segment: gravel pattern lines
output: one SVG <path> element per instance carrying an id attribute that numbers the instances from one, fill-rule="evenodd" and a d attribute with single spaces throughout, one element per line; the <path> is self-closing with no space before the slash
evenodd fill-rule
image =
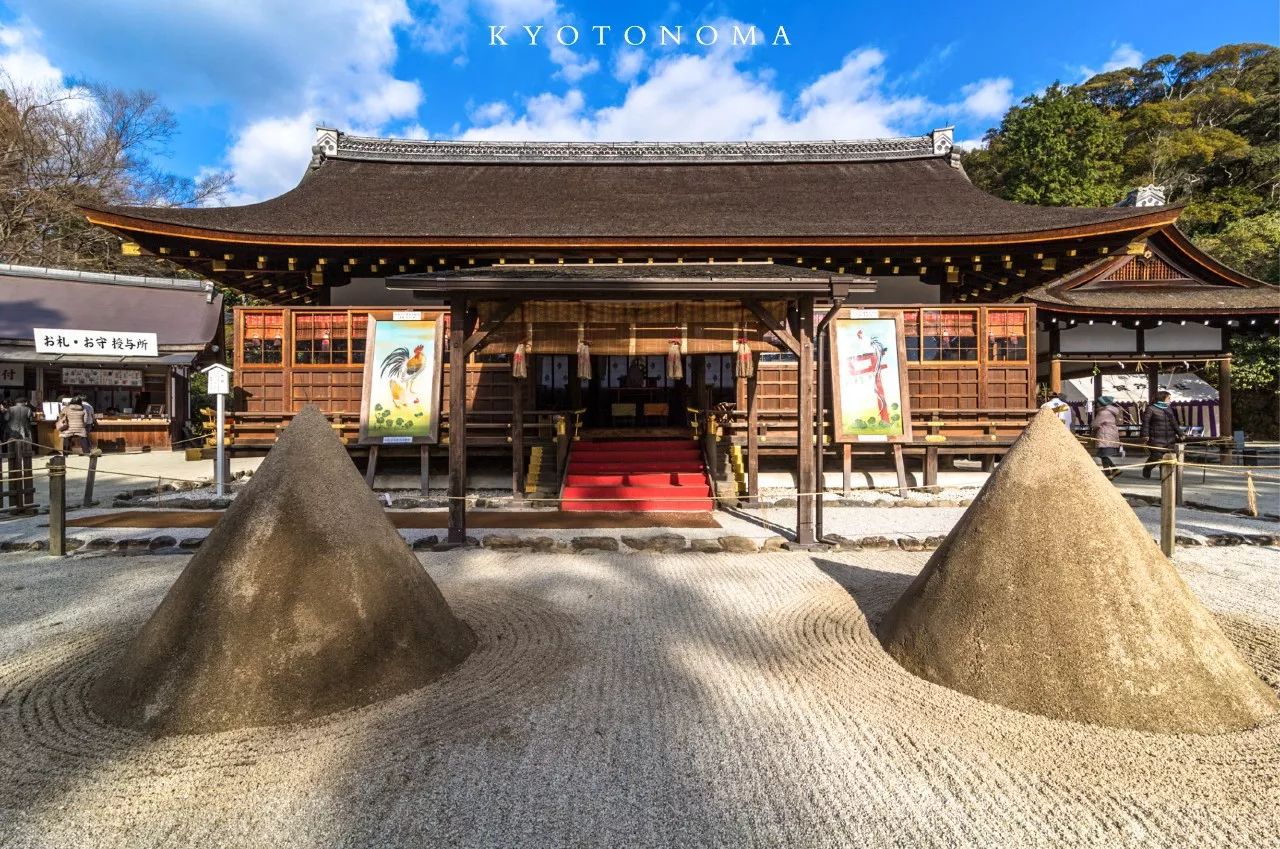
<path id="1" fill-rule="evenodd" d="M 448 602 L 481 636 L 478 651 L 443 678 L 393 699 L 297 725 L 155 739 L 101 723 L 85 706 L 84 690 L 161 598 L 188 558 L 182 556 L 49 558 L 0 554 L 0 827 L 0 846 L 582 846 L 1275 846 L 1280 819 L 1280 722 L 1224 736 L 1160 735 L 1093 727 L 1017 713 L 923 681 L 904 671 L 882 650 L 872 630 L 929 556 L 899 551 L 735 555 L 541 554 L 474 550 L 423 555 Z M 1280 553 L 1274 548 L 1199 548 L 1177 559 L 1183 575 L 1265 681 L 1280 682 Z"/>

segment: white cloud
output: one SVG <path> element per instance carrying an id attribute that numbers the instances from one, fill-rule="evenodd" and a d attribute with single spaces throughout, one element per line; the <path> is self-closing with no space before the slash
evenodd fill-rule
<path id="1" fill-rule="evenodd" d="M 1136 68 L 1141 66 L 1144 60 L 1144 55 L 1129 43 L 1122 43 L 1114 47 L 1110 56 L 1098 70 L 1088 66 L 1080 66 L 1081 79 L 1088 79 L 1098 74 L 1126 68 Z"/>
<path id="2" fill-rule="evenodd" d="M 118 87 L 154 89 L 172 108 L 231 103 L 232 141 L 224 159 L 236 171 L 237 200 L 263 199 L 292 187 L 303 173 L 314 131 L 304 124 L 317 121 L 377 132 L 389 124 L 415 120 L 424 95 L 418 81 L 397 78 L 394 68 L 398 53 L 396 32 L 413 24 L 406 0 L 330 0 L 301 7 L 291 0 L 98 0 L 15 0 L 35 25 L 58 30 L 58 56 L 75 56 L 76 67 L 66 69 L 80 77 L 105 80 Z M 23 65 L 37 67 L 26 57 Z"/>
<path id="3" fill-rule="evenodd" d="M 1012 80 L 1003 77 L 999 78 L 981 80 L 964 86 L 961 90 L 963 97 L 960 107 L 967 114 L 978 119 L 1002 117 L 1013 103 Z"/>
<path id="4" fill-rule="evenodd" d="M 19 25 L 10 26 L 0 25 L 0 72 L 16 84 L 41 90 L 50 89 L 62 89 L 64 85 L 64 75 L 38 48 L 39 33 L 32 28 Z"/>
<path id="5" fill-rule="evenodd" d="M 647 56 L 643 50 L 630 48 L 624 48 L 616 52 L 613 64 L 613 77 L 622 82 L 629 82 L 636 78 L 643 69 L 647 63 Z"/>
<path id="6" fill-rule="evenodd" d="M 314 113 L 305 111 L 293 116 L 264 118 L 251 122 L 239 132 L 226 155 L 227 165 L 235 175 L 235 187 L 226 200 L 232 204 L 251 203 L 280 193 L 295 185 L 305 170 L 310 159 L 310 146 L 314 138 L 317 119 Z"/>
<path id="7" fill-rule="evenodd" d="M 470 139 L 608 140 L 690 140 L 867 138 L 919 131 L 921 122 L 940 113 L 941 108 L 920 97 L 893 97 L 886 93 L 883 53 L 870 48 L 848 54 L 839 68 L 818 78 L 791 101 L 775 87 L 771 75 L 738 68 L 745 57 L 741 51 L 725 49 L 696 54 L 681 54 L 657 61 L 645 78 L 631 86 L 621 104 L 590 110 L 581 91 L 574 89 L 562 96 L 546 93 L 527 99 L 518 115 L 514 110 L 497 120 L 481 121 L 463 134 Z"/>
<path id="8" fill-rule="evenodd" d="M 488 103 L 482 104 L 470 110 L 469 117 L 473 123 L 484 124 L 498 123 L 507 120 L 511 117 L 511 107 L 504 101 L 495 101 Z"/>

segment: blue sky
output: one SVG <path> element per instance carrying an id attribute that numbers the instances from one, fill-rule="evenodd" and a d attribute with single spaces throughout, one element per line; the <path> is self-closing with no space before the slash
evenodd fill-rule
<path id="1" fill-rule="evenodd" d="M 977 140 L 1013 102 L 1057 80 L 1076 82 L 1092 71 L 1134 64 L 1151 57 L 1245 41 L 1277 42 L 1280 13 L 1268 0 L 1172 1 L 1148 8 L 1085 0 L 1006 2 L 713 2 L 560 2 L 553 0 L 315 0 L 0 0 L 0 69 L 16 84 L 58 89 L 82 79 L 156 91 L 178 117 L 181 131 L 168 150 L 168 169 L 188 177 L 213 168 L 236 173 L 235 203 L 271 197 L 295 184 L 305 166 L 317 122 L 360 133 L 437 138 L 656 140 L 843 138 L 913 134 L 954 123 L 959 141 Z M 752 47 L 731 44 L 733 26 L 757 26 L 762 43 Z M 661 26 L 683 27 L 683 45 L 659 45 Z M 700 26 L 714 27 L 719 40 L 711 47 L 694 44 L 693 32 Z M 578 44 L 559 46 L 554 35 L 563 26 L 578 27 Z M 508 47 L 490 46 L 489 25 L 504 25 Z M 531 47 L 523 25 L 545 27 Z M 790 46 L 774 45 L 778 26 L 785 27 Z"/>

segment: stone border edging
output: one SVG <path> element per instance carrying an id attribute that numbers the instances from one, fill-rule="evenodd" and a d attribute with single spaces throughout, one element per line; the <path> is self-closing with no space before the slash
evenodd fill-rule
<path id="1" fill-rule="evenodd" d="M 642 536 L 623 534 L 618 537 L 598 535 L 573 537 L 567 541 L 542 535 L 490 534 L 480 538 L 469 536 L 463 546 L 448 544 L 434 534 L 415 539 L 410 544 L 414 551 L 445 551 L 460 547 L 481 548 L 497 551 L 521 551 L 533 553 L 569 553 L 618 552 L 671 554 L 676 553 L 727 553 L 744 554 L 782 551 L 787 541 L 783 536 L 772 536 L 760 540 L 739 535 L 699 538 L 669 532 Z M 125 555 L 190 553 L 200 546 L 206 537 L 187 537 L 180 539 L 167 535 L 118 539 L 96 537 L 88 539 L 67 537 L 67 553 L 121 554 Z M 878 535 L 850 538 L 828 533 L 827 541 L 814 548 L 827 551 L 900 550 L 912 552 L 933 551 L 943 543 L 945 536 L 909 537 L 890 537 Z M 1177 535 L 1176 544 L 1183 547 L 1206 546 L 1280 546 L 1280 535 L 1221 533 L 1197 537 Z M 0 543 L 0 553 L 48 551 L 47 539 L 34 540 L 11 540 Z"/>

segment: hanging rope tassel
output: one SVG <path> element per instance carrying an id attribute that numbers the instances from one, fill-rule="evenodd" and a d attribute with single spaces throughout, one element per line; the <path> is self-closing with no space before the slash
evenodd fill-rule
<path id="1" fill-rule="evenodd" d="M 578 343 L 577 352 L 578 378 L 581 380 L 587 380 L 591 379 L 591 359 L 589 342 L 582 341 Z"/>
<path id="2" fill-rule="evenodd" d="M 528 377 L 527 360 L 527 348 L 525 342 L 521 342 L 516 347 L 512 359 L 512 374 L 515 379 L 524 379 Z"/>
<path id="3" fill-rule="evenodd" d="M 671 340 L 666 359 L 666 365 L 667 377 L 669 380 L 676 381 L 682 380 L 684 376 L 683 369 L 683 359 L 679 340 Z"/>
<path id="4" fill-rule="evenodd" d="M 754 362 L 751 349 L 746 338 L 739 338 L 736 348 L 737 359 L 736 363 L 737 375 L 740 378 L 751 378 L 754 374 Z"/>
<path id="5" fill-rule="evenodd" d="M 1258 517 L 1259 514 L 1257 502 L 1257 494 L 1254 482 L 1253 473 L 1250 471 L 1246 471 L 1246 485 L 1247 505 L 1251 516 Z"/>

